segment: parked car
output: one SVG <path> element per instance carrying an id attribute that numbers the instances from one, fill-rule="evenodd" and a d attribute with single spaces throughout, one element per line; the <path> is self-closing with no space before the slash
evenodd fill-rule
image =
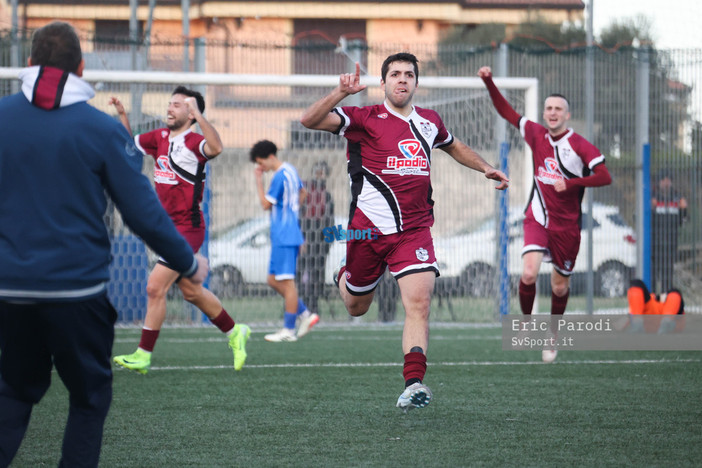
<path id="1" fill-rule="evenodd" d="M 458 287 L 470 295 L 480 297 L 493 296 L 496 292 L 495 276 L 497 271 L 495 267 L 497 242 L 496 219 L 491 217 L 473 229 L 468 228 L 448 236 L 435 238 L 435 247 L 441 273 L 441 280 L 451 288 Z M 621 217 L 617 206 L 594 203 L 593 208 L 593 270 L 595 274 L 595 294 L 606 297 L 619 297 L 625 294 L 636 264 L 635 232 Z M 512 209 L 509 214 L 507 224 L 508 237 L 507 268 L 512 284 L 516 284 L 522 271 L 521 252 L 523 245 L 523 213 L 521 209 Z M 571 285 L 579 283 L 587 271 L 588 234 L 585 228 L 587 212 L 584 212 L 580 251 L 574 269 Z M 547 282 L 553 267 L 547 263 L 542 263 L 539 283 Z"/>
<path id="2" fill-rule="evenodd" d="M 267 276 L 271 250 L 270 237 L 270 216 L 261 216 L 245 220 L 213 237 L 209 243 L 208 255 L 211 273 L 209 283 L 210 289 L 220 297 L 225 298 L 237 297 L 245 293 L 248 287 L 254 285 L 265 285 Z M 335 240 L 330 248 L 326 263 L 325 282 L 331 285 L 333 271 L 337 268 L 340 261 L 345 255 L 346 243 Z M 345 228 L 348 222 L 345 218 L 337 217 L 335 222 Z"/>

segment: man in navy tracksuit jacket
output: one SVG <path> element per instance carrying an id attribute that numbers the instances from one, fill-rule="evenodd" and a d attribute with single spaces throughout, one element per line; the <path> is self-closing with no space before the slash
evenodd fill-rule
<path id="1" fill-rule="evenodd" d="M 141 158 L 125 128 L 113 118 L 86 103 L 95 93 L 82 78 L 83 64 L 78 36 L 68 23 L 54 22 L 34 32 L 29 67 L 21 72 L 22 92 L 0 99 L 4 135 L 0 140 L 0 467 L 8 466 L 22 441 L 33 407 L 48 390 L 53 366 L 70 393 L 69 413 L 64 436 L 60 466 L 98 466 L 103 427 L 112 397 L 111 357 L 116 313 L 107 298 L 108 267 L 111 261 L 110 242 L 103 219 L 109 194 L 127 225 L 175 269 L 199 283 L 208 272 L 205 259 L 194 255 L 188 244 L 177 232 L 148 181 L 140 172 Z"/>

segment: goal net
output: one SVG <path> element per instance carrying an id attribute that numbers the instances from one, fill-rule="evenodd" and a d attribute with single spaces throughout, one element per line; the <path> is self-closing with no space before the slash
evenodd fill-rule
<path id="1" fill-rule="evenodd" d="M 171 92 L 179 84 L 199 90 L 206 99 L 205 115 L 220 134 L 226 148 L 209 166 L 203 208 L 210 231 L 202 251 L 210 258 L 211 272 L 208 284 L 236 320 L 277 323 L 282 316 L 282 300 L 266 284 L 270 247 L 267 216 L 260 208 L 248 149 L 258 140 L 267 139 L 277 143 L 279 157 L 295 166 L 313 195 L 311 201 L 322 205 L 306 209 L 307 219 L 324 212 L 332 217 L 305 221 L 313 239 L 302 252 L 298 265 L 297 289 L 309 307 L 330 320 L 349 320 L 330 277 L 345 253 L 345 244 L 323 234 L 324 228 L 344 225 L 348 217 L 350 190 L 346 172 L 345 139 L 329 133 L 308 130 L 298 123 L 303 110 L 338 84 L 338 75 L 262 75 L 107 71 L 85 71 L 84 78 L 93 84 L 97 94 L 90 104 L 116 117 L 108 102 L 115 95 L 125 104 L 135 134 L 162 127 Z M 500 165 L 500 148 L 507 148 L 504 169 L 512 179 L 510 189 L 503 194 L 494 190 L 494 184 L 478 173 L 458 165 L 444 152 L 436 149 L 431 159 L 435 225 L 432 231 L 442 275 L 437 281 L 432 317 L 439 321 L 480 321 L 493 318 L 499 309 L 499 290 L 504 292 L 502 301 L 513 301 L 512 310 L 519 310 L 508 278 L 520 270 L 520 257 L 506 243 L 500 250 L 499 241 L 509 243 L 509 236 L 499 236 L 500 205 L 508 226 L 511 212 L 523 209 L 531 180 L 531 159 L 516 129 L 501 124 L 480 78 L 438 77 L 422 76 L 413 102 L 418 106 L 437 110 L 449 131 L 495 166 Z M 129 232 L 114 209 L 108 209 L 105 219 L 113 241 L 114 257 L 110 295 L 123 323 L 141 323 L 146 310 L 145 282 L 156 258 L 143 243 Z M 495 78 L 496 83 L 519 113 L 538 121 L 537 79 L 530 78 Z M 395 283 L 383 280 L 377 292 L 375 304 L 363 320 L 404 320 Z M 184 301 L 175 285 L 169 293 L 168 324 L 202 324 L 204 315 Z M 379 76 L 363 76 L 367 91 L 347 98 L 341 105 L 367 105 L 383 102 Z M 5 95 L 15 86 L 19 69 L 0 69 L 0 85 Z M 500 283 L 499 251 L 507 252 L 507 282 Z M 144 173 L 151 178 L 153 167 L 151 158 L 144 158 Z M 263 184 L 267 187 L 271 178 L 266 174 Z M 316 194 L 324 186 L 328 195 Z"/>

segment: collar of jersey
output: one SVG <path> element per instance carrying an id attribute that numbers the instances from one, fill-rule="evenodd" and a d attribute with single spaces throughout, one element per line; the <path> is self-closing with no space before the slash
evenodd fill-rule
<path id="1" fill-rule="evenodd" d="M 169 142 L 172 142 L 180 139 L 184 139 L 186 135 L 192 132 L 192 129 L 188 128 L 188 129 L 181 133 L 173 137 L 169 130 Z"/>
<path id="2" fill-rule="evenodd" d="M 386 101 L 383 101 L 383 105 L 388 112 L 396 117 L 406 121 L 409 121 L 414 113 L 415 113 L 415 108 L 413 104 L 412 106 L 412 112 L 407 116 L 406 117 L 390 108 L 386 103 Z"/>
<path id="3" fill-rule="evenodd" d="M 552 145 L 554 145 L 562 141 L 564 141 L 568 139 L 574 132 L 575 131 L 571 128 L 567 128 L 567 131 L 558 138 L 559 139 L 554 140 L 551 134 L 547 132 L 547 136 Z"/>

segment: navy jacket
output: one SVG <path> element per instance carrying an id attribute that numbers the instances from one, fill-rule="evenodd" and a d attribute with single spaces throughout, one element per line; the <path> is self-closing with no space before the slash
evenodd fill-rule
<path id="1" fill-rule="evenodd" d="M 0 139 L 0 300 L 28 301 L 79 300 L 103 294 L 109 277 L 108 268 L 111 261 L 110 240 L 103 220 L 108 196 L 113 200 L 127 226 L 178 271 L 189 277 L 197 270 L 197 263 L 191 248 L 179 234 L 163 209 L 149 181 L 140 171 L 142 157 L 125 128 L 115 119 L 86 103 L 94 94 L 92 88 L 79 77 L 54 68 L 36 66 L 21 71 L 22 92 L 0 99 L 0 118 L 3 135 Z"/>

